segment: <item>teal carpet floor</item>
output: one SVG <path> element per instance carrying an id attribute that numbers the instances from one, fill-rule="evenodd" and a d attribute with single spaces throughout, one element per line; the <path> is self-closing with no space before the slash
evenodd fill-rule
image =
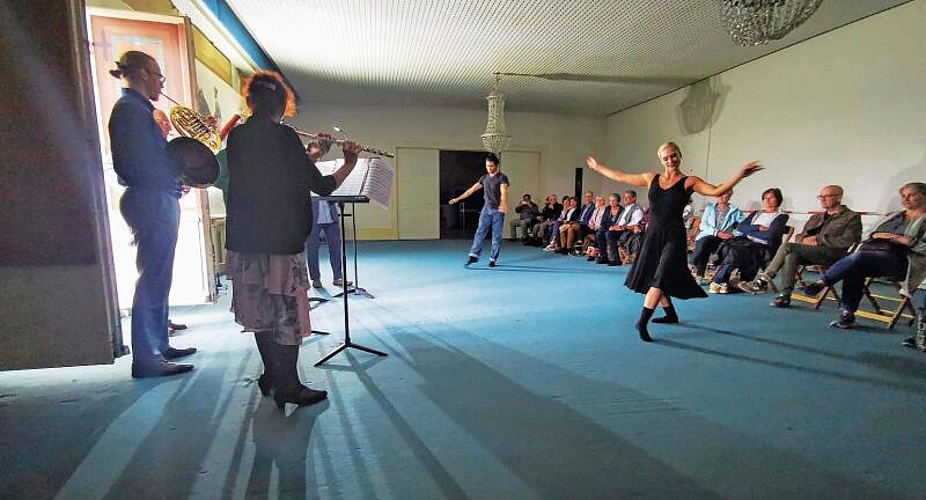
<path id="1" fill-rule="evenodd" d="M 643 298 L 622 287 L 627 267 L 609 267 L 505 241 L 498 269 L 488 269 L 486 260 L 464 269 L 467 241 L 360 242 L 359 283 L 376 298 L 351 297 L 348 302 L 352 341 L 389 353 L 383 358 L 350 348 L 320 368 L 312 365 L 345 336 L 343 302 L 334 301 L 314 307 L 313 326 L 332 335 L 306 338 L 300 352 L 302 379 L 331 393 L 327 402 L 311 407 L 279 411 L 269 398 L 262 398 L 254 380 L 262 368 L 250 335 L 241 333 L 228 310 L 228 293 L 216 305 L 173 309 L 172 318 L 191 326 L 173 339 L 174 346 L 198 346 L 193 373 L 165 379 L 132 380 L 127 357 L 105 366 L 0 373 L 0 498 L 129 499 L 163 498 L 482 499 L 926 499 L 926 356 L 899 345 L 913 330 L 903 323 L 892 331 L 863 318 L 859 329 L 841 332 L 826 326 L 837 315 L 833 304 L 816 311 L 799 302 L 788 311 L 767 307 L 771 296 L 718 296 L 676 303 L 682 324 L 650 326 L 656 343 L 641 343 L 633 329 Z M 324 296 L 337 291 L 323 265 Z"/>

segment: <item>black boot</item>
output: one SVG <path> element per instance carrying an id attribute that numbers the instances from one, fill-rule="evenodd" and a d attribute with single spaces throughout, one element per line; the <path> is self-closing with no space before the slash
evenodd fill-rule
<path id="1" fill-rule="evenodd" d="M 652 319 L 653 323 L 661 324 L 666 323 L 678 323 L 679 319 L 676 313 L 674 306 L 671 305 L 664 307 L 665 314 L 664 316 Z"/>
<path id="2" fill-rule="evenodd" d="M 272 332 L 266 331 L 261 332 L 255 332 L 255 339 L 264 367 L 264 371 L 260 376 L 258 380 L 258 386 L 263 396 L 269 396 L 272 392 L 276 385 L 277 362 L 273 346 L 272 336 Z"/>
<path id="3" fill-rule="evenodd" d="M 640 338 L 645 342 L 653 342 L 653 338 L 649 334 L 647 329 L 647 325 L 655 310 L 644 307 L 643 306 L 640 317 L 636 325 Z"/>
<path id="4" fill-rule="evenodd" d="M 324 400 L 327 396 L 327 392 L 311 389 L 302 385 L 297 370 L 299 345 L 282 345 L 274 343 L 273 347 L 277 357 L 279 370 L 277 373 L 278 387 L 274 394 L 275 402 L 279 408 L 283 408 L 287 402 L 302 406 L 307 406 Z"/>

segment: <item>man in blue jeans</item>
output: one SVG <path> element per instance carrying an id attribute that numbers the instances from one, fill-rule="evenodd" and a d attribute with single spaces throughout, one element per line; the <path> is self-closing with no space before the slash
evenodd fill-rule
<path id="1" fill-rule="evenodd" d="M 505 214 L 507 213 L 507 197 L 509 181 L 506 175 L 499 171 L 500 161 L 496 154 L 490 153 L 485 157 L 486 173 L 477 182 L 458 197 L 448 201 L 452 205 L 468 197 L 480 189 L 484 189 L 484 205 L 481 212 L 478 226 L 466 264 L 466 267 L 478 261 L 482 251 L 486 234 L 491 226 L 492 234 L 492 242 L 489 266 L 496 267 L 501 245 Z"/>

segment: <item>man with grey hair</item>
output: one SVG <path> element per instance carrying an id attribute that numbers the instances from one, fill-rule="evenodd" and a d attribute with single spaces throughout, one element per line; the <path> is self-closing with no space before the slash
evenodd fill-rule
<path id="1" fill-rule="evenodd" d="M 781 283 L 778 296 L 769 304 L 774 307 L 790 307 L 791 296 L 797 276 L 797 265 L 830 265 L 846 255 L 849 248 L 860 241 L 862 229 L 860 214 L 851 210 L 842 204 L 843 188 L 837 185 L 827 185 L 822 188 L 817 198 L 823 211 L 813 214 L 804 226 L 803 231 L 796 237 L 796 242 L 782 244 L 765 270 L 759 274 L 755 282 L 743 284 L 752 292 L 763 290 L 773 281 L 777 274 L 781 273 Z"/>

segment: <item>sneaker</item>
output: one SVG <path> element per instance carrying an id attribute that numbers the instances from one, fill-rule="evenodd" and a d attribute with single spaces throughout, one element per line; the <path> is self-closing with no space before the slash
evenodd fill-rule
<path id="1" fill-rule="evenodd" d="M 465 262 L 464 266 L 468 266 L 474 263 L 478 262 L 478 257 L 476 257 L 471 255 L 469 256 L 468 257 L 466 263 Z"/>
<path id="2" fill-rule="evenodd" d="M 902 342 L 902 345 L 905 347 L 918 350 L 922 352 L 926 352 L 926 346 L 922 345 L 917 345 L 915 337 L 909 337 Z"/>
<path id="3" fill-rule="evenodd" d="M 839 319 L 835 321 L 831 322 L 829 326 L 840 329 L 850 329 L 855 323 L 855 317 L 854 313 L 846 310 L 843 310 L 840 315 Z"/>
<path id="4" fill-rule="evenodd" d="M 342 279 L 336 279 L 332 281 L 333 285 L 339 287 L 350 286 L 352 285 L 352 281 L 346 281 L 346 282 Z"/>
<path id="5" fill-rule="evenodd" d="M 493 268 L 498 266 L 495 260 L 490 260 L 488 265 Z"/>
<path id="6" fill-rule="evenodd" d="M 555 251 L 556 249 L 555 245 L 551 244 L 543 248 L 543 251 Z"/>
<path id="7" fill-rule="evenodd" d="M 708 289 L 708 293 L 714 294 L 721 293 L 720 291 L 722 286 L 721 284 L 713 282 L 710 282 L 709 285 Z"/>
<path id="8" fill-rule="evenodd" d="M 313 279 L 311 283 L 312 287 L 318 289 L 318 288 L 322 288 L 322 282 L 318 279 Z"/>
<path id="9" fill-rule="evenodd" d="M 790 306 L 791 300 L 790 295 L 784 294 L 780 294 L 771 301 L 769 305 L 773 307 L 786 308 Z"/>
<path id="10" fill-rule="evenodd" d="M 728 283 L 724 283 L 722 284 L 721 284 L 717 293 L 722 294 L 730 294 L 731 292 L 731 288 L 729 284 Z"/>

